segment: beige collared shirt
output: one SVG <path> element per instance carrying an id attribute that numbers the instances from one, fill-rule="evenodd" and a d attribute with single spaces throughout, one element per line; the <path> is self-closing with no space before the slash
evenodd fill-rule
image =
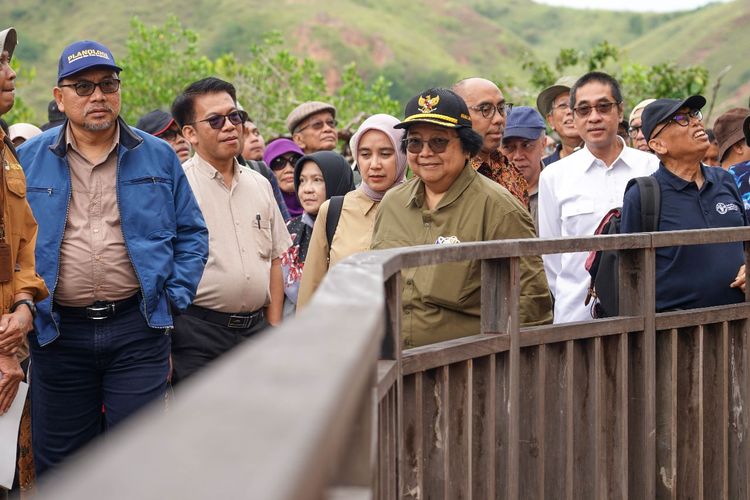
<path id="1" fill-rule="evenodd" d="M 54 297 L 56 302 L 62 305 L 76 307 L 87 306 L 98 300 L 114 301 L 128 298 L 137 292 L 140 286 L 128 254 L 122 231 L 116 189 L 116 169 L 119 138 L 118 124 L 111 146 L 100 158 L 87 158 L 80 153 L 70 128 L 66 129 L 67 157 L 71 179 L 71 196 L 65 230 L 60 252 L 60 272 Z"/>
<path id="2" fill-rule="evenodd" d="M 227 187 L 218 171 L 197 154 L 183 164 L 187 178 L 200 207 L 209 231 L 209 257 L 193 304 L 213 310 L 230 313 L 255 311 L 267 305 L 270 299 L 269 288 L 271 261 L 281 255 L 291 244 L 291 239 L 277 205 L 270 185 L 264 177 L 248 168 L 242 167 L 235 161 L 235 170 L 231 187 Z"/>
<path id="3" fill-rule="evenodd" d="M 298 308 L 304 307 L 317 289 L 329 268 L 345 258 L 359 252 L 368 251 L 370 247 L 377 209 L 379 202 L 373 201 L 360 189 L 355 189 L 345 195 L 338 224 L 329 250 L 326 232 L 326 223 L 330 201 L 325 201 L 320 207 L 315 223 L 308 248 L 298 295 Z"/>

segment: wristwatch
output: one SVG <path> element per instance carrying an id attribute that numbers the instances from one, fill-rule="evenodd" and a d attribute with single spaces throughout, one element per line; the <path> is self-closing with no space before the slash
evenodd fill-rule
<path id="1" fill-rule="evenodd" d="M 32 315 L 32 318 L 36 318 L 37 313 L 37 309 L 33 301 L 28 299 L 23 299 L 14 303 L 10 308 L 11 313 L 15 312 L 18 306 L 22 305 L 26 305 L 29 309 Z"/>

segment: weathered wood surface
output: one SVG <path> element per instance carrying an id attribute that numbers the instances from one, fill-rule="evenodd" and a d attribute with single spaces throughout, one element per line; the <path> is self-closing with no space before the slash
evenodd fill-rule
<path id="1" fill-rule="evenodd" d="M 356 255 L 334 268 L 302 316 L 224 358 L 183 391 L 167 415 L 151 410 L 75 460 L 41 490 L 40 498 L 89 498 L 91 492 L 108 491 L 108 498 L 223 498 L 306 499 L 356 497 L 425 499 L 546 498 L 658 498 L 749 499 L 750 447 L 748 322 L 750 303 L 655 315 L 654 249 L 661 246 L 750 240 L 750 228 L 546 240 L 519 240 L 405 248 Z M 621 318 L 518 329 L 519 256 L 585 250 L 622 248 L 620 304 Z M 406 267 L 469 259 L 483 260 L 482 324 L 479 335 L 400 352 L 400 270 Z"/>

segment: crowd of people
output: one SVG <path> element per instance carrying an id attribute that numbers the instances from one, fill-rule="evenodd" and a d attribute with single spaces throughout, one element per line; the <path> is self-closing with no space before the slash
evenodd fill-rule
<path id="1" fill-rule="evenodd" d="M 402 118 L 379 113 L 366 118 L 349 142 L 352 163 L 335 151 L 338 144 L 336 107 L 321 101 L 300 102 L 287 116 L 288 135 L 265 141 L 258 126 L 241 107 L 232 83 L 210 76 L 176 90 L 171 109 L 150 111 L 132 127 L 121 118 L 120 69 L 107 46 L 85 39 L 62 49 L 48 125 L 14 124 L 1 133 L 0 289 L 3 293 L 0 326 L 0 413 L 8 411 L 31 358 L 30 412 L 22 421 L 18 483 L 22 488 L 152 400 L 158 400 L 230 349 L 306 307 L 329 269 L 356 252 L 424 244 L 449 245 L 472 241 L 592 235 L 608 210 L 622 205 L 622 232 L 642 230 L 639 187 L 626 188 L 631 178 L 653 175 L 662 193 L 657 230 L 695 229 L 746 226 L 750 198 L 750 109 L 734 108 L 717 119 L 712 140 L 702 124 L 703 96 L 674 99 L 644 98 L 624 122 L 624 101 L 618 81 L 602 71 L 562 78 L 539 94 L 535 107 L 511 105 L 495 83 L 480 77 L 462 79 L 450 88 L 429 88 L 409 99 Z M 407 348 L 480 333 L 480 263 L 465 261 L 403 270 L 402 341 Z M 698 246 L 661 248 L 656 251 L 657 311 L 665 311 L 743 302 L 745 277 L 742 242 Z M 521 326 L 591 320 L 590 281 L 583 251 L 521 259 L 520 322 Z M 17 39 L 14 28 L 0 32 L 0 116 L 13 106 L 16 75 L 10 66 Z"/>

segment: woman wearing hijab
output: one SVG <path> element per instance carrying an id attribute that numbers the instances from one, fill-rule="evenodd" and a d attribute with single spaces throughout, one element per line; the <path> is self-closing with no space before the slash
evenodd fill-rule
<path id="1" fill-rule="evenodd" d="M 339 220 L 329 248 L 326 230 L 326 222 L 330 204 L 326 202 L 321 205 L 317 222 L 313 230 L 308 250 L 306 264 L 298 295 L 298 307 L 304 306 L 318 287 L 329 268 L 341 260 L 355 253 L 369 250 L 377 208 L 385 193 L 391 188 L 404 182 L 406 167 L 406 155 L 401 150 L 400 144 L 403 136 L 403 130 L 393 128 L 400 120 L 387 114 L 376 114 L 366 120 L 350 140 L 350 146 L 362 176 L 362 182 L 359 188 L 347 194 L 344 198 Z"/>
<path id="2" fill-rule="evenodd" d="M 280 189 L 286 206 L 290 216 L 293 217 L 301 216 L 304 211 L 298 199 L 294 183 L 294 170 L 297 160 L 303 156 L 303 151 L 292 141 L 286 138 L 279 138 L 269 143 L 263 155 L 263 160 L 273 172 L 276 177 Z"/>
<path id="3" fill-rule="evenodd" d="M 281 257 L 285 293 L 284 316 L 291 315 L 295 311 L 300 280 L 308 251 L 308 247 L 313 231 L 313 227 L 321 206 L 327 200 L 333 196 L 342 196 L 354 189 L 352 169 L 340 154 L 329 151 L 322 151 L 303 156 L 295 163 L 293 177 L 296 195 L 303 210 L 302 214 L 289 220 L 287 224 L 287 228 L 293 241 L 292 245 Z"/>

